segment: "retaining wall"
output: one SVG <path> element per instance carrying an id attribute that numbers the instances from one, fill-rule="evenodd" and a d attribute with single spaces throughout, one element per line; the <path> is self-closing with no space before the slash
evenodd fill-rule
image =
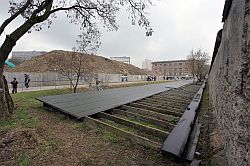
<path id="1" fill-rule="evenodd" d="M 249 11 L 250 7 L 249 0 L 227 0 L 228 6 L 224 8 L 230 9 L 228 11 L 224 9 L 223 19 L 224 23 L 221 41 L 218 51 L 216 51 L 213 58 L 213 62 L 209 76 L 210 92 L 210 99 L 218 125 L 224 140 L 224 146 L 226 153 L 228 165 L 235 166 L 239 165 L 244 166 L 250 165 L 250 69 L 250 57 L 249 53 L 250 43 L 249 37 L 250 31 L 250 22 Z"/>

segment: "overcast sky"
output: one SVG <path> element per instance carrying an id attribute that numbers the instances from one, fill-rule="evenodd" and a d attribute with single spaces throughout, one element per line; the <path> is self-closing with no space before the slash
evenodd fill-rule
<path id="1" fill-rule="evenodd" d="M 201 48 L 212 54 L 216 35 L 218 30 L 223 27 L 221 22 L 223 7 L 225 0 L 152 0 L 155 4 L 149 11 L 150 15 L 149 16 L 154 32 L 152 37 L 145 37 L 145 30 L 140 27 L 131 25 L 131 21 L 127 19 L 128 15 L 123 12 L 118 15 L 117 21 L 119 25 L 119 30 L 114 32 L 107 32 L 103 29 L 101 39 L 102 45 L 96 54 L 107 57 L 118 56 L 130 56 L 132 64 L 141 67 L 143 60 L 148 59 L 155 61 L 168 60 L 174 60 L 185 59 L 189 53 L 191 49 L 196 49 Z M 75 43 L 76 37 L 79 32 L 79 28 L 73 24 L 69 24 L 69 20 L 59 16 L 53 23 L 52 28 L 49 29 L 45 28 L 39 32 L 33 32 L 22 37 L 12 51 L 29 51 L 36 50 L 40 51 L 63 50 L 71 50 Z M 8 16 L 8 0 L 1 0 L 0 13 L 0 25 Z M 7 28 L 4 33 L 8 34 L 12 32 L 14 27 L 20 23 L 19 19 Z M 0 42 L 1 44 L 4 38 L 0 36 Z"/>

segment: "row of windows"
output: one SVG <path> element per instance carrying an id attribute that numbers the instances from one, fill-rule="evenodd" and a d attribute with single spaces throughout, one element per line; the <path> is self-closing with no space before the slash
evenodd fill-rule
<path id="1" fill-rule="evenodd" d="M 178 66 L 186 65 L 186 63 L 184 62 L 176 62 L 174 63 L 164 63 L 160 64 L 162 63 L 154 64 L 156 66 L 175 66 L 180 65 Z"/>
<path id="2" fill-rule="evenodd" d="M 153 68 L 153 70 L 160 71 L 160 72 L 163 71 L 188 71 L 188 68 L 166 68 L 168 69 L 161 68 L 163 69 L 159 68 Z"/>
<path id="3" fill-rule="evenodd" d="M 165 73 L 166 76 L 184 76 L 188 75 L 188 73 L 184 73 L 180 72 L 178 73 Z"/>

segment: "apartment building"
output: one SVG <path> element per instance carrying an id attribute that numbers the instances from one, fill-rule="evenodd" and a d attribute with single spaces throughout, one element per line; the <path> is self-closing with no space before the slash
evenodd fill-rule
<path id="1" fill-rule="evenodd" d="M 111 61 L 112 60 L 118 61 L 123 63 L 130 64 L 130 57 L 123 56 L 125 57 L 110 57 Z"/>
<path id="2" fill-rule="evenodd" d="M 152 71 L 152 60 L 145 59 L 142 63 L 142 69 L 150 71 Z"/>
<path id="3" fill-rule="evenodd" d="M 28 60 L 32 58 L 33 57 L 41 55 L 48 53 L 44 51 L 13 51 L 12 54 L 12 58 L 16 58 L 24 60 Z"/>
<path id="4" fill-rule="evenodd" d="M 192 75 L 190 69 L 188 67 L 188 61 L 186 60 L 175 60 L 171 61 L 164 61 L 152 62 L 152 70 L 155 72 L 161 74 L 159 75 L 174 77 L 191 77 Z"/>

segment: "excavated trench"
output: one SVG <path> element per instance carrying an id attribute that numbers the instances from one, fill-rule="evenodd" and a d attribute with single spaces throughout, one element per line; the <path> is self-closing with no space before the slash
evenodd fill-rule
<path id="1" fill-rule="evenodd" d="M 179 88 L 173 89 L 136 101 L 117 107 L 113 109 L 98 113 L 94 115 L 89 116 L 85 119 L 87 120 L 103 129 L 111 131 L 121 136 L 129 139 L 144 146 L 146 146 L 157 149 L 160 149 L 162 145 L 183 114 L 189 104 L 192 100 L 199 89 L 200 85 L 193 84 L 189 84 Z"/>

